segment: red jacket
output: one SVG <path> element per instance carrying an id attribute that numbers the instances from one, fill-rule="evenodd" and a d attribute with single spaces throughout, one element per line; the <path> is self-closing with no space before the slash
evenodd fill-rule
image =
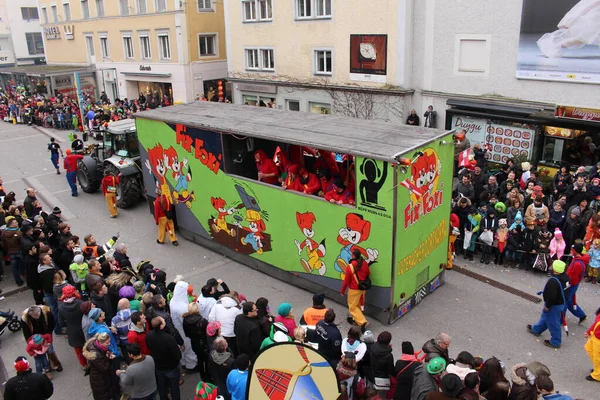
<path id="1" fill-rule="evenodd" d="M 103 194 L 106 194 L 108 191 L 108 187 L 111 186 L 116 187 L 120 182 L 120 176 L 115 177 L 114 175 L 107 175 L 102 179 L 101 184 Z"/>
<path id="2" fill-rule="evenodd" d="M 151 355 L 151 353 L 147 346 L 146 341 L 146 336 L 150 325 L 146 322 L 146 328 L 144 332 L 140 332 L 130 329 L 127 336 L 127 340 L 130 345 L 134 343 L 139 345 L 142 354 L 147 355 Z"/>
<path id="3" fill-rule="evenodd" d="M 319 179 L 316 175 L 312 173 L 308 173 L 308 182 L 304 185 L 299 179 L 299 182 L 302 187 L 303 192 L 309 194 L 317 194 L 321 189 L 321 183 Z"/>
<path id="4" fill-rule="evenodd" d="M 597 328 L 596 326 L 599 322 L 600 324 L 600 312 L 596 317 L 595 321 L 594 321 L 590 327 L 586 332 L 589 336 L 594 335 L 596 339 L 600 339 L 600 326 L 599 324 Z"/>
<path id="5" fill-rule="evenodd" d="M 168 200 L 168 198 L 163 194 L 154 201 L 154 212 L 155 222 L 158 223 L 159 218 L 164 217 L 166 217 L 165 212 L 170 210 L 172 206 Z M 163 200 L 163 204 L 161 207 L 161 197 Z"/>
<path id="6" fill-rule="evenodd" d="M 571 286 L 579 284 L 582 280 L 585 274 L 586 267 L 589 263 L 590 259 L 589 255 L 585 255 L 579 256 L 574 257 L 573 260 L 568 267 L 566 273 L 569 277 L 569 282 Z"/>
<path id="7" fill-rule="evenodd" d="M 77 170 L 77 161 L 84 158 L 83 157 L 83 156 L 79 154 L 68 154 L 64 159 L 64 167 L 67 172 L 76 172 Z"/>
<path id="8" fill-rule="evenodd" d="M 355 202 L 354 196 L 352 194 L 348 189 L 344 190 L 341 194 L 337 192 L 338 191 L 334 188 L 325 194 L 325 199 L 328 201 L 334 200 L 336 202 L 340 201 L 344 204 L 351 204 Z"/>
<path id="9" fill-rule="evenodd" d="M 355 290 L 359 290 L 358 288 L 358 284 L 352 269 L 351 266 L 355 267 L 355 272 L 357 277 L 359 281 L 365 280 L 370 274 L 369 266 L 365 260 L 362 261 L 362 265 L 360 269 L 356 270 L 357 260 L 352 260 L 350 264 L 346 268 L 345 274 L 345 278 L 340 292 L 343 296 L 345 293 L 347 288 Z"/>
<path id="10" fill-rule="evenodd" d="M 279 181 L 279 170 L 275 163 L 272 159 L 268 158 L 263 150 L 257 150 L 256 155 L 260 161 L 256 163 L 257 171 L 263 174 L 274 174 L 274 176 L 261 178 L 261 181 L 271 184 L 277 184 Z"/>

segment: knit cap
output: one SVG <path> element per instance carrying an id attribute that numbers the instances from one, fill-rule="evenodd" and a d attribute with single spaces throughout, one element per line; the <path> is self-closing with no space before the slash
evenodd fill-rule
<path id="1" fill-rule="evenodd" d="M 56 207 L 53 208 L 52 214 L 57 215 L 61 214 L 62 212 L 60 208 L 56 206 Z"/>
<path id="2" fill-rule="evenodd" d="M 119 297 L 121 298 L 134 299 L 136 294 L 134 287 L 130 286 L 126 285 L 128 286 L 123 286 L 119 291 Z"/>
<path id="3" fill-rule="evenodd" d="M 44 340 L 42 336 L 39 334 L 34 334 L 31 339 L 34 344 L 38 345 L 42 344 Z"/>
<path id="4" fill-rule="evenodd" d="M 82 264 L 84 261 L 84 256 L 80 254 L 74 255 L 73 262 L 77 264 Z"/>
<path id="5" fill-rule="evenodd" d="M 404 341 L 401 346 L 402 352 L 402 354 L 405 354 L 414 355 L 414 348 L 411 342 L 409 341 Z"/>
<path id="6" fill-rule="evenodd" d="M 282 303 L 278 308 L 278 314 L 283 317 L 284 317 L 288 316 L 292 308 L 291 304 L 287 303 Z"/>
<path id="7" fill-rule="evenodd" d="M 566 263 L 560 260 L 555 260 L 552 265 L 552 267 L 553 271 L 560 274 L 565 272 L 566 267 Z"/>
<path id="8" fill-rule="evenodd" d="M 209 336 L 214 336 L 221 327 L 221 326 L 220 322 L 216 321 L 212 322 L 211 322 L 207 325 L 207 329 L 206 329 L 208 337 Z"/>
<path id="9" fill-rule="evenodd" d="M 562 237 L 562 233 L 560 229 L 559 228 L 555 228 L 554 235 L 554 237 Z"/>
<path id="10" fill-rule="evenodd" d="M 570 213 L 576 215 L 576 216 L 580 216 L 581 215 L 581 211 L 579 207 L 577 206 L 572 209 Z"/>
<path id="11" fill-rule="evenodd" d="M 88 316 L 92 320 L 97 322 L 100 317 L 101 313 L 102 312 L 100 308 L 94 308 L 89 311 Z"/>
<path id="12" fill-rule="evenodd" d="M 25 357 L 21 356 L 15 360 L 14 365 L 16 371 L 19 372 L 25 372 L 29 370 L 30 369 L 30 365 L 28 361 Z"/>

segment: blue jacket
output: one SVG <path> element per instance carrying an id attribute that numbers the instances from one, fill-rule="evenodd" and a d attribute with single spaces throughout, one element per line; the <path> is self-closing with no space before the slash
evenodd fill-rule
<path id="1" fill-rule="evenodd" d="M 558 393 L 553 393 L 555 394 L 544 395 L 541 397 L 545 400 L 573 400 L 572 397 Z"/>
<path id="2" fill-rule="evenodd" d="M 232 400 L 246 400 L 246 390 L 248 375 L 248 371 L 241 371 L 236 368 L 229 372 L 226 383 L 228 391 L 230 392 Z"/>
<path id="3" fill-rule="evenodd" d="M 90 337 L 92 337 L 100 333 L 108 333 L 110 338 L 109 350 L 117 357 L 121 355 L 116 338 L 110 330 L 106 323 L 99 323 L 92 321 L 88 332 Z"/>

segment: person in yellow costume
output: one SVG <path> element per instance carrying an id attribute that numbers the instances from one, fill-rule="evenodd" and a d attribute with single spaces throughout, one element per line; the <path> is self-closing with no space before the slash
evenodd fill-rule
<path id="1" fill-rule="evenodd" d="M 596 318 L 594 322 L 586 332 L 584 336 L 588 339 L 585 346 L 585 349 L 592 362 L 593 366 L 593 370 L 590 375 L 586 376 L 586 380 L 591 381 L 600 381 L 600 309 L 598 309 L 596 313 Z"/>
<path id="2" fill-rule="evenodd" d="M 242 228 L 250 232 L 246 236 L 241 238 L 240 242 L 244 245 L 248 244 L 251 245 L 258 255 L 263 254 L 263 245 L 262 241 L 264 238 L 263 232 L 266 230 L 266 226 L 259 212 L 254 210 L 246 210 L 246 219 L 249 223 L 250 226 Z"/>

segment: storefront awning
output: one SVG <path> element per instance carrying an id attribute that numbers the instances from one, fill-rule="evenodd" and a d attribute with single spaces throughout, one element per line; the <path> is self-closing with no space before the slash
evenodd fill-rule
<path id="1" fill-rule="evenodd" d="M 42 77 L 43 76 L 47 77 L 65 75 L 76 73 L 91 73 L 95 72 L 95 67 L 91 67 L 75 65 L 29 65 L 31 66 L 12 67 L 0 69 L 0 74 L 6 75 L 19 74 L 30 76 Z"/>
<path id="2" fill-rule="evenodd" d="M 166 78 L 171 77 L 172 73 L 155 73 L 135 72 L 119 72 L 122 74 L 126 76 L 150 77 L 157 77 Z"/>
<path id="3" fill-rule="evenodd" d="M 483 109 L 495 113 L 509 114 L 515 116 L 528 117 L 541 111 L 540 107 L 530 107 L 501 103 L 483 102 L 460 99 L 449 98 L 446 105 L 463 109 L 481 110 Z"/>

